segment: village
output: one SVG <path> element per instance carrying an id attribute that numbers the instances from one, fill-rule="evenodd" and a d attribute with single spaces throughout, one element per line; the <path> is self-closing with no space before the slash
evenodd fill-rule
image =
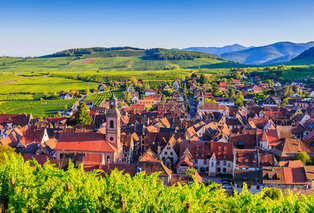
<path id="1" fill-rule="evenodd" d="M 58 168 L 66 169 L 70 159 L 77 168 L 82 163 L 86 172 L 98 169 L 108 174 L 115 169 L 134 176 L 141 171 L 149 175 L 155 172 L 160 172 L 159 177 L 168 186 L 180 183 L 189 184 L 196 180 L 201 184 L 213 181 L 221 185 L 228 192 L 241 192 L 245 182 L 249 191 L 254 194 L 266 187 L 275 187 L 300 191 L 305 194 L 311 194 L 314 175 L 314 89 L 306 86 L 307 79 L 301 82 L 292 82 L 284 85 L 271 79 L 263 79 L 260 75 L 252 76 L 237 68 L 230 79 L 222 79 L 218 82 L 210 81 L 210 76 L 193 74 L 183 79 L 177 78 L 167 84 L 157 86 L 150 88 L 141 80 L 122 79 L 117 85 L 124 90 L 124 98 L 116 98 L 113 94 L 109 99 L 105 99 L 96 107 L 92 101 L 86 101 L 82 98 L 57 117 L 35 118 L 30 114 L 0 114 L 0 145 L 14 148 L 16 152 L 21 154 L 25 161 L 35 159 L 42 165 L 49 160 Z M 72 99 L 74 94 L 62 92 L 57 95 L 62 99 Z M 99 84 L 97 91 L 105 91 L 108 83 Z"/>

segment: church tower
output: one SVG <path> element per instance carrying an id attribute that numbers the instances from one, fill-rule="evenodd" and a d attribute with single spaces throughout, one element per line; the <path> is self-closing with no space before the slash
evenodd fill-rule
<path id="1" fill-rule="evenodd" d="M 120 154 L 122 148 L 120 142 L 120 112 L 118 108 L 118 105 L 117 100 L 114 95 L 110 98 L 109 103 L 109 110 L 107 111 L 106 118 L 106 140 L 116 147 L 118 149 L 118 153 Z"/>

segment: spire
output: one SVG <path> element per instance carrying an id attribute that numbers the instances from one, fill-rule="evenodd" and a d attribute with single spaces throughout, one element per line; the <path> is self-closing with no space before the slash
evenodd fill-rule
<path id="1" fill-rule="evenodd" d="M 115 95 L 114 94 L 113 92 L 112 95 L 110 98 L 111 99 L 116 99 Z"/>

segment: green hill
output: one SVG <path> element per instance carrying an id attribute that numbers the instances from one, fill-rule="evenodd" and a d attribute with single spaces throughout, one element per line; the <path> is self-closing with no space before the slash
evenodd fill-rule
<path id="1" fill-rule="evenodd" d="M 185 69 L 205 67 L 208 68 L 221 68 L 244 67 L 247 66 L 209 54 L 200 52 L 184 51 L 176 51 L 159 48 L 144 50 L 144 49 L 129 47 L 116 47 L 110 48 L 94 47 L 90 48 L 70 49 L 39 57 L 29 58 L 18 58 L 6 57 L 0 58 L 0 72 L 70 72 L 78 72 L 127 71 L 141 71 L 174 69 Z"/>
<path id="2" fill-rule="evenodd" d="M 309 49 L 301 53 L 301 54 L 294 58 L 288 63 L 287 64 L 291 65 L 295 64 L 298 65 L 302 64 L 303 65 L 309 65 L 314 64 L 314 47 L 313 47 Z"/>

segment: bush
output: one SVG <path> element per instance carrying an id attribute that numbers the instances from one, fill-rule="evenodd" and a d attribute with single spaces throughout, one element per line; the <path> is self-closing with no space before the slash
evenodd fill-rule
<path id="1" fill-rule="evenodd" d="M 214 184 L 200 186 L 196 180 L 192 185 L 181 185 L 166 187 L 158 177 L 158 173 L 148 176 L 143 172 L 139 173 L 132 178 L 129 174 L 124 175 L 120 172 L 116 170 L 112 171 L 110 177 L 99 170 L 85 173 L 81 164 L 77 170 L 70 161 L 67 171 L 60 170 L 55 168 L 48 161 L 43 167 L 38 164 L 36 160 L 25 162 L 21 156 L 17 157 L 13 155 L 9 157 L 4 155 L 5 164 L 0 164 L 0 206 L 3 206 L 5 212 L 121 212 L 119 195 L 123 194 L 124 206 L 126 212 L 186 212 L 187 202 L 190 207 L 190 212 L 311 212 L 313 209 L 313 195 L 307 196 L 302 196 L 301 200 L 295 195 L 288 193 L 285 195 L 279 196 L 277 200 L 267 199 L 266 189 L 261 192 L 254 195 L 250 194 L 245 185 L 242 192 L 234 196 L 228 196 L 223 189 Z"/>

